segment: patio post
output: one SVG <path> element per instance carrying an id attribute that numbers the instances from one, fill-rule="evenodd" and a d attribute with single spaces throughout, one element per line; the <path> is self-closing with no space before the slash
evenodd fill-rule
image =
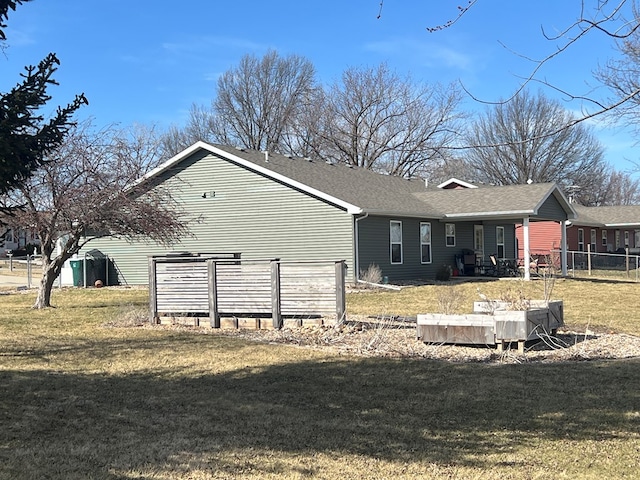
<path id="1" fill-rule="evenodd" d="M 524 244 L 523 248 L 524 256 L 524 280 L 530 280 L 530 249 L 529 226 L 529 217 L 523 217 L 523 236 Z"/>
<path id="2" fill-rule="evenodd" d="M 568 271 L 567 262 L 567 221 L 561 221 L 561 266 L 562 276 L 566 276 Z"/>

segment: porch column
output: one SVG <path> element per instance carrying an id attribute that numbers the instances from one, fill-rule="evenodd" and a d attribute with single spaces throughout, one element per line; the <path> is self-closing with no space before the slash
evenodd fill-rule
<path id="1" fill-rule="evenodd" d="M 524 243 L 523 247 L 524 257 L 524 280 L 530 280 L 530 250 L 529 227 L 529 217 L 523 217 L 523 237 Z"/>
<path id="2" fill-rule="evenodd" d="M 567 261 L 567 228 L 566 221 L 561 221 L 561 271 L 563 276 L 566 276 L 568 272 Z"/>

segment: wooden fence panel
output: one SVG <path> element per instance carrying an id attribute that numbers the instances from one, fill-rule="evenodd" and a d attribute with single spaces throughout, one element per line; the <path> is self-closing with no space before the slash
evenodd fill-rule
<path id="1" fill-rule="evenodd" d="M 208 312 L 209 305 L 207 264 L 203 262 L 179 262 L 173 263 L 157 262 L 155 268 L 155 285 L 157 301 L 156 306 L 158 312 L 173 313 L 201 313 Z"/>
<path id="2" fill-rule="evenodd" d="M 217 289 L 218 309 L 221 314 L 271 314 L 271 272 L 269 263 L 253 263 L 243 262 L 239 265 L 231 265 L 217 262 Z"/>
<path id="3" fill-rule="evenodd" d="M 209 316 L 213 327 L 220 327 L 220 316 L 259 316 L 272 317 L 275 329 L 282 327 L 282 317 L 324 317 L 336 315 L 339 320 L 344 314 L 344 262 L 281 262 L 277 260 L 247 261 L 218 258 L 192 257 L 149 257 L 150 318 L 153 322 L 161 315 Z"/>
<path id="4" fill-rule="evenodd" d="M 334 263 L 327 264 L 287 263 L 281 263 L 281 304 L 282 314 L 286 316 L 327 316 L 335 314 L 336 308 L 336 292 L 335 269 Z"/>

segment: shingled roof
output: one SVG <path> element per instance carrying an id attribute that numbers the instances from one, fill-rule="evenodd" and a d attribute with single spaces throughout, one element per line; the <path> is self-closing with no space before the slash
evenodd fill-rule
<path id="1" fill-rule="evenodd" d="M 578 214 L 578 218 L 574 223 L 587 226 L 616 228 L 625 227 L 640 227 L 640 205 L 611 206 L 589 207 L 574 204 L 574 208 Z"/>
<path id="2" fill-rule="evenodd" d="M 172 167 L 196 152 L 203 150 L 258 173 L 340 206 L 353 214 L 366 213 L 385 215 L 393 215 L 440 219 L 485 219 L 508 218 L 512 219 L 539 215 L 541 206 L 552 195 L 558 200 L 568 214 L 568 218 L 573 218 L 575 213 L 558 187 L 552 183 L 447 190 L 432 187 L 428 188 L 422 179 L 409 179 L 377 173 L 363 168 L 331 163 L 320 160 L 288 156 L 198 142 L 166 162 L 141 179 L 151 178 Z"/>

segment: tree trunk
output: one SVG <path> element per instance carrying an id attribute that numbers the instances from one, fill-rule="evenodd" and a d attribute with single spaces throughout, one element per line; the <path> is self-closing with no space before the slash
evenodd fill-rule
<path id="1" fill-rule="evenodd" d="M 40 283 L 36 300 L 33 306 L 36 309 L 51 307 L 51 296 L 54 282 L 57 277 L 53 265 L 43 263 L 42 277 Z"/>

